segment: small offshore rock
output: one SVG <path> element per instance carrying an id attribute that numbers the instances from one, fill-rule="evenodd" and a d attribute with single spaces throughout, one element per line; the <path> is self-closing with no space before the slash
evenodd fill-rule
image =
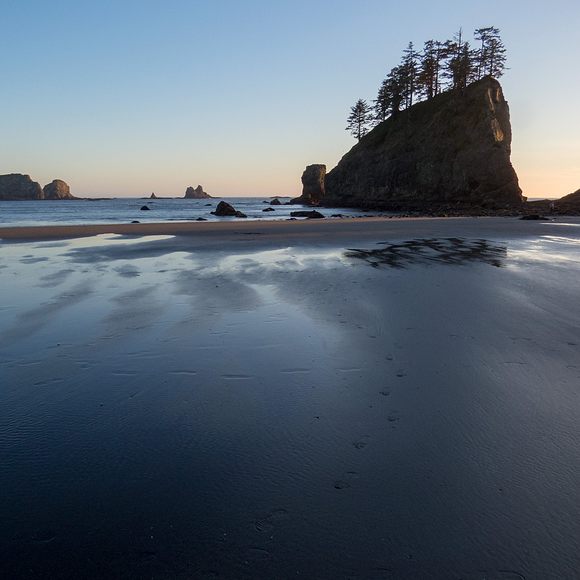
<path id="1" fill-rule="evenodd" d="M 274 208 L 269 207 L 264 209 L 263 208 L 262 212 L 273 212 L 275 211 Z"/>
<path id="2" fill-rule="evenodd" d="M 195 221 L 207 221 L 207 219 L 202 217 L 197 217 Z"/>
<path id="3" fill-rule="evenodd" d="M 270 205 L 282 205 L 279 199 L 275 198 L 270 201 Z"/>
<path id="4" fill-rule="evenodd" d="M 147 205 L 145 205 L 140 208 L 141 211 L 150 211 L 151 207 L 150 209 Z"/>
<path id="5" fill-rule="evenodd" d="M 219 217 L 232 217 L 245 218 L 247 217 L 244 213 L 237 210 L 232 206 L 228 203 L 224 201 L 220 201 L 217 206 L 215 211 L 211 212 L 213 214 Z"/>

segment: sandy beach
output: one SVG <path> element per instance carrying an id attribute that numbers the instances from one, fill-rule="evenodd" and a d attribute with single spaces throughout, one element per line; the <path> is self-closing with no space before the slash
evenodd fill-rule
<path id="1" fill-rule="evenodd" d="M 398 219 L 377 218 L 267 222 L 141 224 L 0 229 L 0 361 L 3 377 L 0 392 L 0 513 L 0 558 L 5 578 L 387 578 L 392 579 L 537 580 L 577 578 L 580 565 L 577 544 L 580 533 L 580 311 L 577 304 L 580 275 L 580 219 L 560 217 L 551 222 L 529 222 L 511 218 Z"/>

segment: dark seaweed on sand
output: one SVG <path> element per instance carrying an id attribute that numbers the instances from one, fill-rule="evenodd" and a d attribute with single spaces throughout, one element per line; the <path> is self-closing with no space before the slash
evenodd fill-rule
<path id="1" fill-rule="evenodd" d="M 507 254 L 506 246 L 483 239 L 465 240 L 467 239 L 453 238 L 427 238 L 410 240 L 392 244 L 385 242 L 380 243 L 384 248 L 370 250 L 366 249 L 348 249 L 344 256 L 351 258 L 363 259 L 373 267 L 386 266 L 396 268 L 404 268 L 414 264 L 444 263 L 458 265 L 475 262 L 479 262 L 498 267 L 502 266 Z"/>

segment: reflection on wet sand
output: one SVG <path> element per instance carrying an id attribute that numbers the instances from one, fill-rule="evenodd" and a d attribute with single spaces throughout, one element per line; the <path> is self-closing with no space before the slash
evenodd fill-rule
<path id="1" fill-rule="evenodd" d="M 0 511 L 0 568 L 6 578 L 24 577 L 31 569 L 55 578 L 63 565 L 74 568 L 78 577 L 217 578 L 464 578 L 469 580 L 572 577 L 578 567 L 580 456 L 578 332 L 576 244 L 566 238 L 499 242 L 481 232 L 460 237 L 450 224 L 442 235 L 399 236 L 373 250 L 362 250 L 387 237 L 313 246 L 254 242 L 201 246 L 188 237 L 83 239 L 59 244 L 1 246 L 0 357 L 3 374 L 0 396 Z M 30 255 L 48 258 L 41 261 L 21 260 Z M 569 259 L 552 259 L 551 251 Z"/>
<path id="2" fill-rule="evenodd" d="M 350 258 L 356 258 L 364 260 L 372 266 L 377 267 L 384 265 L 395 268 L 404 268 L 414 264 L 440 263 L 458 265 L 476 262 L 484 263 L 498 267 L 503 266 L 507 253 L 507 246 L 483 239 L 468 240 L 460 238 L 428 238 L 405 241 L 397 243 L 379 242 L 385 244 L 384 248 L 368 250 L 364 249 L 349 249 L 345 255 Z"/>

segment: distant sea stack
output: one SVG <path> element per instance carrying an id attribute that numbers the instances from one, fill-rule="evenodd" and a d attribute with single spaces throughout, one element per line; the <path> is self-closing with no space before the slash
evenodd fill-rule
<path id="1" fill-rule="evenodd" d="M 65 200 L 76 199 L 70 192 L 70 188 L 68 184 L 62 180 L 58 179 L 54 179 L 51 183 L 44 186 L 43 191 L 44 195 L 44 199 L 59 200 Z"/>
<path id="2" fill-rule="evenodd" d="M 511 129 L 508 105 L 499 82 L 490 76 L 471 84 L 463 91 L 448 91 L 399 112 L 378 125 L 358 142 L 326 176 L 324 196 L 320 205 L 339 206 L 372 207 L 387 209 L 427 209 L 450 205 L 468 208 L 478 207 L 495 208 L 518 206 L 524 201 L 515 171 L 510 161 L 511 145 Z"/>
<path id="3" fill-rule="evenodd" d="M 198 185 L 195 189 L 191 186 L 187 187 L 184 197 L 186 199 L 200 199 L 211 198 L 212 196 L 205 192 L 202 186 Z"/>
<path id="4" fill-rule="evenodd" d="M 0 175 L 0 200 L 37 200 L 44 199 L 44 193 L 39 183 L 32 181 L 29 175 L 19 174 L 9 174 L 5 175 Z"/>

